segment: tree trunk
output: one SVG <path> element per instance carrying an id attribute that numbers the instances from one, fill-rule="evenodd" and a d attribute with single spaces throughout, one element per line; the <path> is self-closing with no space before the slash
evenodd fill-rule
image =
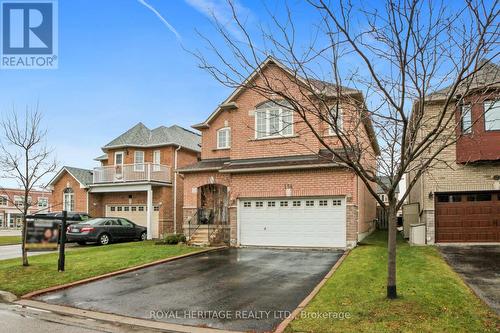
<path id="1" fill-rule="evenodd" d="M 26 250 L 27 230 L 26 214 L 23 214 L 22 234 L 22 258 L 23 266 L 29 266 L 28 259 L 27 251 Z"/>
<path id="2" fill-rule="evenodd" d="M 389 203 L 387 208 L 388 214 L 388 266 L 387 289 L 387 299 L 393 299 L 397 298 L 396 279 L 396 249 L 397 227 L 396 199 L 394 197 L 389 199 Z"/>

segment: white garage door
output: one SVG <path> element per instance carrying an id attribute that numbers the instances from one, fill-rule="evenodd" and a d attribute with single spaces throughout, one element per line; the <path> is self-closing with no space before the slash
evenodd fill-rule
<path id="1" fill-rule="evenodd" d="M 346 205 L 344 196 L 336 198 L 293 198 L 240 200 L 239 209 L 240 228 L 239 233 L 241 245 L 267 246 L 312 247 L 346 247 Z"/>
<path id="2" fill-rule="evenodd" d="M 106 217 L 120 217 L 125 218 L 137 224 L 142 226 L 147 227 L 147 220 L 146 205 L 106 205 Z M 153 213 L 152 228 L 151 232 L 153 238 L 159 238 L 158 234 L 159 212 L 156 206 Z"/>

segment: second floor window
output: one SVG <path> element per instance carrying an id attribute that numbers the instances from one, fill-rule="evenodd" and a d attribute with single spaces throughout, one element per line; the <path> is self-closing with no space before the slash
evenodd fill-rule
<path id="1" fill-rule="evenodd" d="M 338 107 L 339 108 L 335 107 L 330 110 L 329 115 L 329 135 L 336 135 L 338 131 L 342 131 L 343 121 L 343 115 L 342 110 Z"/>
<path id="2" fill-rule="evenodd" d="M 8 200 L 6 196 L 0 196 L 0 206 L 7 206 L 8 204 Z"/>
<path id="3" fill-rule="evenodd" d="M 261 138 L 272 137 L 289 136 L 293 134 L 293 114 L 291 110 L 286 110 L 279 108 L 274 108 L 270 109 L 256 111 L 255 115 L 255 138 Z"/>
<path id="4" fill-rule="evenodd" d="M 495 100 L 497 101 L 487 101 L 484 103 L 485 121 L 485 128 L 487 131 L 496 130 L 500 130 L 500 100 Z"/>
<path id="5" fill-rule="evenodd" d="M 223 149 L 230 148 L 230 143 L 231 131 L 229 127 L 224 128 L 220 129 L 217 132 L 217 148 L 219 149 Z"/>
<path id="6" fill-rule="evenodd" d="M 462 118 L 461 125 L 461 129 L 463 134 L 471 133 L 472 129 L 472 116 L 471 105 L 463 105 L 461 108 L 461 114 Z"/>
<path id="7" fill-rule="evenodd" d="M 144 171 L 144 152 L 142 151 L 135 151 L 134 154 L 134 171 Z"/>
<path id="8" fill-rule="evenodd" d="M 38 208 L 47 208 L 48 206 L 48 198 L 38 198 Z"/>

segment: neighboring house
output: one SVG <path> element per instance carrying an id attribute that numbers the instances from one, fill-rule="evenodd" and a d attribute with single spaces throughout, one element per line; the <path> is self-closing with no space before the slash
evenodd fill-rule
<path id="1" fill-rule="evenodd" d="M 389 201 L 388 202 L 388 198 L 383 189 L 378 185 L 377 184 L 376 191 L 376 192 L 379 197 L 384 203 L 388 205 Z M 381 181 L 388 186 L 390 186 L 390 183 L 388 177 L 381 177 Z M 396 196 L 399 200 L 399 195 L 400 191 L 399 190 L 400 185 L 399 183 L 395 190 Z M 377 201 L 377 206 L 380 206 L 378 202 Z"/>
<path id="2" fill-rule="evenodd" d="M 219 237 L 233 245 L 320 247 L 343 247 L 353 246 L 372 229 L 376 208 L 375 200 L 355 173 L 325 151 L 318 140 L 297 115 L 249 89 L 238 88 L 203 122 L 192 127 L 202 132 L 202 144 L 201 159 L 198 163 L 178 169 L 184 176 L 184 229 L 187 236 L 195 240 L 206 239 L 212 241 Z M 343 87 L 352 98 L 359 102 L 359 109 L 340 103 L 342 112 L 338 126 L 347 126 L 351 129 L 353 123 L 363 124 L 356 129 L 367 152 L 377 156 L 378 149 L 370 119 L 366 116 L 360 116 L 364 98 L 359 91 Z M 262 71 L 292 85 L 289 70 L 273 58 L 269 58 L 259 66 Z M 317 124 L 318 128 L 334 146 L 341 147 L 328 124 Z M 336 103 L 336 91 L 331 83 L 315 81 L 325 94 L 331 94 L 332 106 Z M 261 84 L 262 77 L 256 71 L 246 81 Z"/>
<path id="3" fill-rule="evenodd" d="M 458 107 L 455 120 L 450 126 L 449 132 L 456 142 L 440 153 L 437 164 L 432 168 L 425 172 L 412 189 L 409 196 L 409 204 L 418 204 L 420 221 L 426 224 L 426 239 L 428 244 L 451 242 L 500 242 L 500 102 L 499 98 L 500 78 L 500 66 L 488 63 L 481 70 L 477 78 L 471 85 L 470 93 L 464 97 L 464 104 Z M 446 98 L 447 88 L 429 96 L 423 122 L 431 122 Z M 456 101 L 452 101 L 450 112 L 455 111 Z M 408 181 L 412 180 L 415 172 L 410 172 Z M 418 167 L 420 161 L 416 161 L 412 167 Z M 420 134 L 426 135 L 425 127 Z"/>
<path id="4" fill-rule="evenodd" d="M 61 206 L 71 210 L 88 212 L 92 216 L 103 216 L 127 218 L 138 224 L 148 227 L 148 238 L 157 238 L 166 233 L 181 232 L 183 216 L 183 179 L 175 172 L 176 168 L 195 163 L 198 159 L 200 150 L 200 135 L 175 125 L 168 127 L 162 126 L 151 130 L 140 123 L 101 148 L 105 154 L 95 159 L 102 164 L 91 171 L 64 167 L 52 181 L 54 197 L 61 197 Z M 66 195 L 73 192 L 73 197 Z"/>
<path id="5" fill-rule="evenodd" d="M 21 212 L 24 200 L 24 190 L 20 189 L 4 188 L 0 188 L 0 228 L 14 228 L 21 227 L 22 221 L 22 216 Z M 52 203 L 51 193 L 49 191 L 41 190 L 32 190 L 27 200 L 33 204 L 29 207 L 28 214 L 34 214 L 40 212 L 46 212 L 50 211 Z"/>

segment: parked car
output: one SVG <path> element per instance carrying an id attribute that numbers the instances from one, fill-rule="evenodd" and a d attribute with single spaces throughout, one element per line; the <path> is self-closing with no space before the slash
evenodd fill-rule
<path id="1" fill-rule="evenodd" d="M 67 212 L 68 222 L 67 220 L 67 225 L 77 223 L 91 219 L 91 217 L 89 214 L 81 212 Z M 38 213 L 33 216 L 37 217 L 35 216 L 56 217 L 62 217 L 63 213 L 59 211 L 59 212 L 42 213 Z"/>
<path id="2" fill-rule="evenodd" d="M 114 241 L 129 240 L 146 240 L 147 236 L 147 228 L 136 224 L 124 218 L 96 218 L 68 226 L 67 233 L 67 242 L 75 242 L 81 245 L 83 245 L 88 242 L 97 243 L 101 245 L 106 245 Z"/>

